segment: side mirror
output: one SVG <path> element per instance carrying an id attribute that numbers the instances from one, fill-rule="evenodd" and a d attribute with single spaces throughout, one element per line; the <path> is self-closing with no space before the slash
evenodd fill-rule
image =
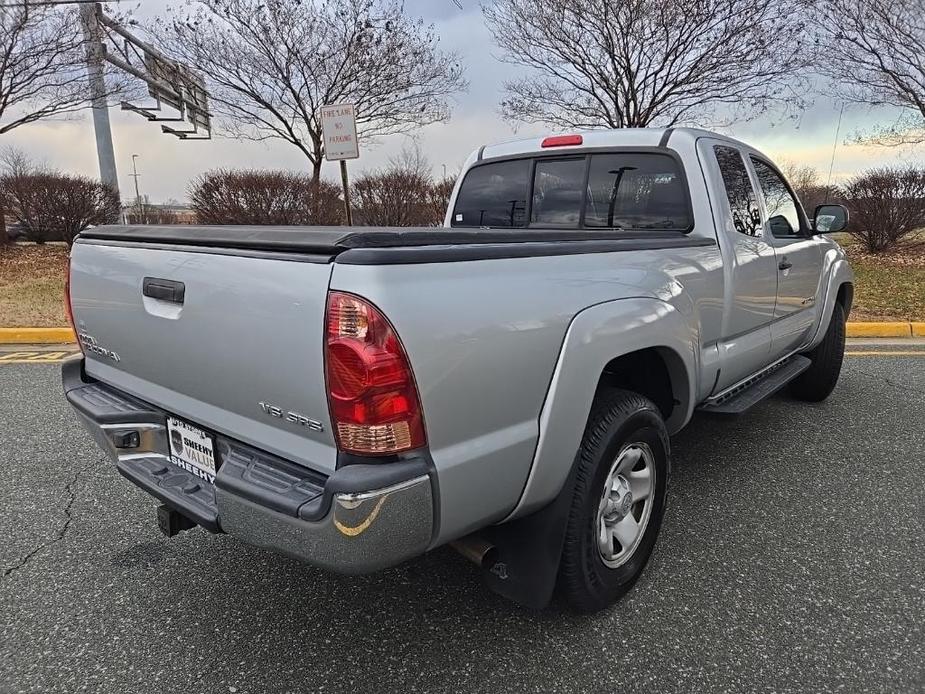
<path id="1" fill-rule="evenodd" d="M 829 204 L 825 204 L 817 206 L 814 213 L 813 227 L 815 234 L 834 233 L 844 230 L 848 226 L 849 214 L 847 208 L 841 205 Z"/>

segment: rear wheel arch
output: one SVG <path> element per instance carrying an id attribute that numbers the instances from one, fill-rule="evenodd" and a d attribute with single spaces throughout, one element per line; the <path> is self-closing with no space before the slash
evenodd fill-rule
<path id="1" fill-rule="evenodd" d="M 656 346 L 641 349 L 616 356 L 606 363 L 601 372 L 596 392 L 600 392 L 604 388 L 617 388 L 637 393 L 646 397 L 657 405 L 665 421 L 675 424 L 684 420 L 691 395 L 689 375 L 684 361 L 678 353 L 670 347 Z"/>

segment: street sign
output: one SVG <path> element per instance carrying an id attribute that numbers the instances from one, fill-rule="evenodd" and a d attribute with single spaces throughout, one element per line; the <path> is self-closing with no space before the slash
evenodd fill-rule
<path id="1" fill-rule="evenodd" d="M 321 118 L 325 149 L 325 156 L 328 161 L 355 159 L 359 157 L 359 149 L 356 126 L 355 109 L 352 104 L 335 104 L 321 107 Z"/>

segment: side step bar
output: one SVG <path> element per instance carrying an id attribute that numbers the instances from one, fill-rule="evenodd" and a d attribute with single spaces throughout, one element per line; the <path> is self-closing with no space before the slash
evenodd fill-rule
<path id="1" fill-rule="evenodd" d="M 773 368 L 745 381 L 697 409 L 705 413 L 724 415 L 734 415 L 743 413 L 755 405 L 778 391 L 806 370 L 812 363 L 808 357 L 795 355 L 778 364 Z"/>

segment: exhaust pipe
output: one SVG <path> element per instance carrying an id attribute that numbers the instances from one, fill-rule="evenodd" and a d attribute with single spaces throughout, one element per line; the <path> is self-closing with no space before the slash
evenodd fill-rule
<path id="1" fill-rule="evenodd" d="M 464 557 L 483 569 L 487 569 L 494 565 L 498 552 L 496 547 L 489 542 L 475 535 L 470 535 L 451 542 L 449 543 L 451 547 Z"/>

